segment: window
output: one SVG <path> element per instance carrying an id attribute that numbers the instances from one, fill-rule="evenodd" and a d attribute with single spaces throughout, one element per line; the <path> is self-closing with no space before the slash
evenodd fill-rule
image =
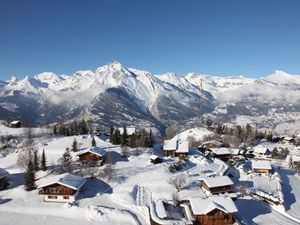
<path id="1" fill-rule="evenodd" d="M 69 199 L 69 196 L 63 196 L 63 199 Z"/>
<path id="2" fill-rule="evenodd" d="M 57 199 L 57 196 L 48 196 L 48 199 Z"/>

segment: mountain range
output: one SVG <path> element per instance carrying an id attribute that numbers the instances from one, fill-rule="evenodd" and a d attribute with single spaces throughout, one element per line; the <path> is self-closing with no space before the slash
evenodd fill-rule
<path id="1" fill-rule="evenodd" d="M 118 61 L 98 68 L 96 70 L 78 71 L 71 75 L 59 75 L 49 72 L 38 74 L 32 77 L 27 76 L 19 81 L 14 77 L 7 81 L 0 81 L 0 119 L 7 120 L 20 119 L 38 125 L 82 118 L 92 122 L 97 123 L 104 127 L 124 125 L 142 127 L 153 127 L 163 133 L 166 127 L 175 126 L 184 128 L 188 126 L 195 126 L 201 122 L 200 115 L 210 118 L 216 123 L 250 123 L 259 128 L 276 129 L 281 132 L 291 131 L 295 132 L 300 116 L 300 76 L 288 74 L 282 71 L 278 71 L 266 77 L 255 79 L 238 76 L 225 77 L 219 76 L 212 76 L 195 73 L 189 73 L 185 77 L 170 73 L 155 75 L 146 71 L 123 67 Z M 297 124 L 291 129 L 293 122 Z"/>

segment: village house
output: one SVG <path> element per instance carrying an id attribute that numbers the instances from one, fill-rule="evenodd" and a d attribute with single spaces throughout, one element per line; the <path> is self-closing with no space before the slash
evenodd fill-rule
<path id="1" fill-rule="evenodd" d="M 216 140 L 211 140 L 206 142 L 205 141 L 202 145 L 203 150 L 204 149 L 217 148 L 224 147 L 224 144 L 223 143 Z"/>
<path id="2" fill-rule="evenodd" d="M 162 161 L 162 160 L 159 156 L 155 155 L 150 155 L 149 158 L 151 163 L 156 164 L 163 162 Z"/>
<path id="3" fill-rule="evenodd" d="M 262 160 L 253 160 L 252 163 L 252 170 L 254 173 L 261 174 L 270 174 L 272 170 L 272 167 L 270 161 Z"/>
<path id="4" fill-rule="evenodd" d="M 290 157 L 292 157 L 292 163 L 295 168 L 297 166 L 300 165 L 300 156 L 298 155 L 294 155 Z"/>
<path id="5" fill-rule="evenodd" d="M 62 174 L 47 178 L 43 180 L 43 184 L 42 184 L 38 186 L 39 192 L 39 194 L 43 196 L 44 197 L 44 201 L 49 202 L 74 202 L 79 194 L 81 188 L 82 188 L 86 181 L 86 179 L 79 176 L 74 175 L 67 173 L 64 174 Z"/>
<path id="6" fill-rule="evenodd" d="M 222 147 L 220 148 L 212 148 L 209 150 L 211 153 L 213 157 L 218 158 L 224 161 L 229 161 L 227 160 L 231 159 L 236 156 L 239 155 L 240 151 L 240 149 L 234 149 Z"/>
<path id="7" fill-rule="evenodd" d="M 253 154 L 257 157 L 263 158 L 267 158 L 271 157 L 271 153 L 272 153 L 267 147 L 261 146 L 257 146 L 253 148 Z"/>
<path id="8" fill-rule="evenodd" d="M 229 193 L 233 192 L 233 181 L 227 176 L 215 176 L 217 177 L 212 177 L 202 178 L 200 181 L 200 188 L 207 194 L 214 194 Z"/>
<path id="9" fill-rule="evenodd" d="M 16 120 L 11 122 L 10 121 L 10 126 L 13 128 L 21 128 L 23 124 L 20 120 Z"/>
<path id="10" fill-rule="evenodd" d="M 235 222 L 234 218 L 234 214 L 238 211 L 232 199 L 220 196 L 215 196 L 207 198 L 190 198 L 187 203 L 185 209 L 185 217 L 189 220 L 193 221 L 193 224 L 200 225 L 231 225 Z"/>
<path id="11" fill-rule="evenodd" d="M 7 177 L 9 173 L 5 170 L 1 168 L 0 169 L 0 190 L 1 190 L 7 187 L 9 183 L 8 184 L 8 179 Z"/>
<path id="12" fill-rule="evenodd" d="M 79 157 L 79 161 L 83 164 L 85 164 L 97 166 L 101 165 L 104 159 L 106 152 L 105 150 L 99 147 L 95 146 L 88 149 L 80 151 L 77 155 Z"/>
<path id="13" fill-rule="evenodd" d="M 165 157 L 166 156 L 170 156 L 174 157 L 176 156 L 182 158 L 188 157 L 187 156 L 189 152 L 189 145 L 188 141 L 177 140 L 173 140 L 173 139 L 171 140 L 165 140 L 164 143 L 163 149 Z"/>

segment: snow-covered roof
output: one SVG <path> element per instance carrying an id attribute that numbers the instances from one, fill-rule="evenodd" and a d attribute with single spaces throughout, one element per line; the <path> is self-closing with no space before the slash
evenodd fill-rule
<path id="1" fill-rule="evenodd" d="M 134 127 L 126 127 L 127 133 L 129 135 L 133 135 L 131 134 L 136 133 L 136 128 Z M 124 128 L 122 127 L 118 127 L 118 128 L 120 132 L 120 134 L 123 134 L 124 130 Z"/>
<path id="2" fill-rule="evenodd" d="M 151 160 L 155 160 L 159 158 L 159 156 L 155 155 L 150 155 L 149 158 Z"/>
<path id="3" fill-rule="evenodd" d="M 218 209 L 226 213 L 234 213 L 238 211 L 232 199 L 220 196 L 215 196 L 217 197 L 210 197 L 205 199 L 199 198 L 190 198 L 189 201 L 191 205 L 191 209 L 192 209 L 194 215 L 206 215 L 210 212 L 216 209 Z"/>
<path id="4" fill-rule="evenodd" d="M 164 204 L 162 200 L 159 200 L 155 203 L 156 207 L 156 211 L 159 218 L 163 219 L 168 217 L 166 210 L 164 206 Z"/>
<path id="5" fill-rule="evenodd" d="M 252 161 L 252 169 L 266 169 L 271 170 L 272 168 L 270 161 L 260 160 L 256 160 Z"/>
<path id="6" fill-rule="evenodd" d="M 212 144 L 213 144 L 217 146 L 222 146 L 223 144 L 224 143 L 214 140 L 209 140 L 211 141 L 204 142 L 203 145 Z"/>
<path id="7" fill-rule="evenodd" d="M 215 177 L 210 177 L 200 179 L 203 180 L 209 188 L 211 188 L 223 186 L 233 185 L 233 181 L 227 176 L 217 176 Z"/>
<path id="8" fill-rule="evenodd" d="M 75 190 L 79 190 L 84 184 L 86 180 L 86 179 L 76 175 L 73 175 L 69 173 L 66 173 L 62 174 L 54 176 L 44 179 L 44 183 L 38 186 L 38 188 L 42 188 L 56 183 L 70 188 Z"/>
<path id="9" fill-rule="evenodd" d="M 20 120 L 16 120 L 9 123 L 12 125 L 16 125 L 14 124 L 22 123 Z"/>
<path id="10" fill-rule="evenodd" d="M 284 140 L 289 141 L 291 141 L 295 139 L 292 137 L 285 137 Z"/>
<path id="11" fill-rule="evenodd" d="M 94 155 L 104 156 L 106 153 L 107 152 L 103 149 L 97 146 L 93 146 L 95 147 L 92 147 L 88 149 L 83 150 L 77 153 L 79 154 L 76 155 L 81 155 L 86 153 L 89 152 L 96 154 Z"/>
<path id="12" fill-rule="evenodd" d="M 188 153 L 189 151 L 189 142 L 187 141 L 178 141 L 178 143 L 176 153 Z"/>
<path id="13" fill-rule="evenodd" d="M 229 154 L 234 155 L 238 155 L 240 151 L 239 149 L 234 149 L 222 147 L 220 148 L 211 148 L 211 151 L 216 155 L 225 155 Z"/>
<path id="14" fill-rule="evenodd" d="M 265 154 L 268 150 L 268 148 L 264 146 L 257 146 L 253 148 L 253 152 L 259 154 Z"/>
<path id="15" fill-rule="evenodd" d="M 9 173 L 5 170 L 1 168 L 0 169 L 0 178 L 6 177 Z"/>
<path id="16" fill-rule="evenodd" d="M 300 162 L 300 156 L 296 155 L 298 156 L 294 155 L 292 157 L 292 161 L 295 162 Z"/>
<path id="17" fill-rule="evenodd" d="M 170 140 L 165 140 L 164 143 L 163 150 L 167 151 L 170 150 L 176 150 L 177 148 L 177 140 L 173 140 L 174 139 Z"/>

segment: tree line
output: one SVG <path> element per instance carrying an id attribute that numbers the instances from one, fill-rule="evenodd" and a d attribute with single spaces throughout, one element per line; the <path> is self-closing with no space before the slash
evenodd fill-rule
<path id="1" fill-rule="evenodd" d="M 127 146 L 132 148 L 141 147 L 146 147 L 150 148 L 153 147 L 154 141 L 152 132 L 151 128 L 149 132 L 144 129 L 138 132 L 128 135 L 127 128 L 125 125 L 123 128 L 123 133 L 121 134 L 120 130 L 117 128 L 111 127 L 110 130 L 110 137 L 109 139 L 112 144 L 116 145 Z"/>
<path id="2" fill-rule="evenodd" d="M 65 124 L 61 122 L 57 125 L 54 125 L 53 130 L 53 134 L 55 135 L 68 136 L 77 135 L 81 135 L 88 134 L 89 132 L 89 128 L 85 120 L 83 119 L 78 122 L 79 121 L 75 120 L 69 124 Z"/>

